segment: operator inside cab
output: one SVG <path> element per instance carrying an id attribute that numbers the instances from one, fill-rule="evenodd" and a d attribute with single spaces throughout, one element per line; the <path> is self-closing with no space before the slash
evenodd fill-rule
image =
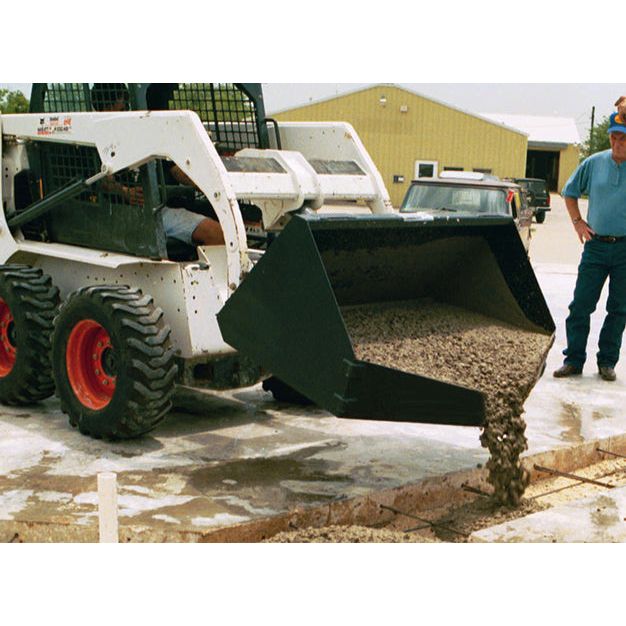
<path id="1" fill-rule="evenodd" d="M 219 221 L 180 207 L 173 207 L 165 206 L 162 210 L 163 225 L 166 237 L 190 245 L 221 245 L 225 243 L 223 234 Z M 91 92 L 91 101 L 93 109 L 99 112 L 118 112 L 130 110 L 130 98 L 128 89 L 124 83 L 94 83 Z M 143 205 L 143 191 L 140 184 L 132 185 L 125 185 L 118 182 L 113 176 L 106 179 L 103 184 L 103 190 L 120 194 L 130 205 Z M 182 185 L 195 186 L 193 182 L 175 163 L 165 162 L 173 179 Z"/>

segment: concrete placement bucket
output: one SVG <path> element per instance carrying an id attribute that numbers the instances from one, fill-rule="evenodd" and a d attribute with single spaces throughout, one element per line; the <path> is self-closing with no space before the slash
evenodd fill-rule
<path id="1" fill-rule="evenodd" d="M 428 377 L 358 360 L 341 310 L 354 305 L 417 301 L 425 298 L 472 311 L 526 330 L 553 337 L 555 326 L 513 221 L 509 218 L 443 219 L 422 220 L 400 215 L 368 216 L 295 215 L 217 315 L 224 340 L 310 400 L 338 417 L 392 421 L 481 426 L 485 417 L 485 395 L 477 390 Z M 545 365 L 546 353 L 537 356 L 537 378 Z"/>

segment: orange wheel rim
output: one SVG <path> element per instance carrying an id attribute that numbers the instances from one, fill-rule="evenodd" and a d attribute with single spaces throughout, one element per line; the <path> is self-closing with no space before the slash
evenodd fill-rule
<path id="1" fill-rule="evenodd" d="M 14 320 L 10 309 L 4 300 L 0 298 L 0 378 L 6 377 L 12 370 L 16 360 L 15 329 Z"/>
<path id="2" fill-rule="evenodd" d="M 86 407 L 93 410 L 101 410 L 109 404 L 115 392 L 116 374 L 115 355 L 109 334 L 104 327 L 94 320 L 82 320 L 72 330 L 69 337 L 66 350 L 66 358 L 67 372 L 70 384 L 78 400 Z"/>

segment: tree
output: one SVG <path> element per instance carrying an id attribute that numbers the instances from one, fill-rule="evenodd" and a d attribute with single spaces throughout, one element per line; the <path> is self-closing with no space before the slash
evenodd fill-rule
<path id="1" fill-rule="evenodd" d="M 0 89 L 0 112 L 5 113 L 27 113 L 29 110 L 29 101 L 20 90 L 14 91 L 6 89 Z"/>
<path id="2" fill-rule="evenodd" d="M 582 156 L 585 158 L 595 153 L 606 150 L 610 148 L 608 129 L 610 122 L 610 118 L 607 116 L 598 124 L 593 128 L 593 138 L 591 137 L 591 129 L 587 138 L 583 144 Z"/>

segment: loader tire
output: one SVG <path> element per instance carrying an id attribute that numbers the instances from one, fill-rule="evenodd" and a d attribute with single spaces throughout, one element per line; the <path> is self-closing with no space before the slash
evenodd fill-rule
<path id="1" fill-rule="evenodd" d="M 59 305 L 59 290 L 52 285 L 51 278 L 39 269 L 24 265 L 2 265 L 0 269 L 0 402 L 9 405 L 26 405 L 38 402 L 54 394 L 54 385 L 50 361 L 50 348 L 54 317 Z"/>
<path id="2" fill-rule="evenodd" d="M 78 428 L 81 433 L 95 438 L 126 439 L 139 436 L 153 429 L 160 423 L 171 408 L 177 370 L 170 342 L 170 328 L 164 323 L 162 310 L 154 305 L 152 297 L 137 289 L 117 286 L 87 286 L 71 294 L 60 310 L 55 320 L 52 342 L 52 365 L 57 394 L 61 402 L 61 408 L 69 417 L 70 424 Z"/>
<path id="3" fill-rule="evenodd" d="M 303 406 L 308 406 L 313 404 L 313 402 L 293 388 L 291 387 L 281 380 L 275 377 L 271 377 L 262 382 L 262 389 L 271 393 L 276 401 Z"/>

